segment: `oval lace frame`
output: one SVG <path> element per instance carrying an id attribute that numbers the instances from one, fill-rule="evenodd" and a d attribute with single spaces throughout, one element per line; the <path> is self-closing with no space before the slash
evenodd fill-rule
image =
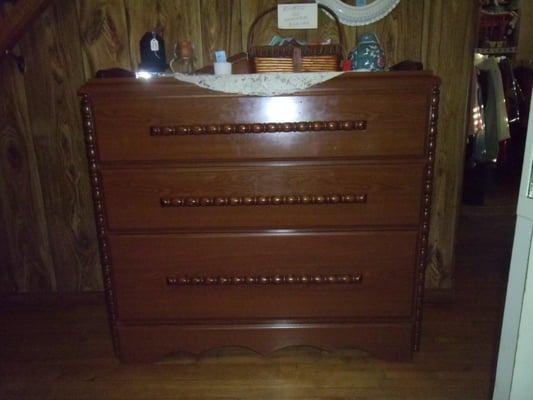
<path id="1" fill-rule="evenodd" d="M 340 22 L 346 25 L 353 26 L 361 26 L 373 23 L 383 18 L 393 10 L 401 0 L 377 0 L 365 6 L 355 6 L 349 5 L 340 0 L 316 0 L 317 2 L 330 8 L 335 12 Z"/>

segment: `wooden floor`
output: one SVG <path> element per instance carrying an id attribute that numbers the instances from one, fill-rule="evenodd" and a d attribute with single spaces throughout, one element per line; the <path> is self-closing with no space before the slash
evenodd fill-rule
<path id="1" fill-rule="evenodd" d="M 446 399 L 469 400 L 489 398 L 496 348 L 514 221 L 512 206 L 494 204 L 488 207 L 465 207 L 462 214 L 457 259 L 456 297 L 453 304 L 425 305 L 421 349 L 412 362 L 388 362 L 351 350 L 330 353 L 311 348 L 288 348 L 265 357 L 237 348 L 228 348 L 209 352 L 198 357 L 178 355 L 162 363 L 150 365 L 121 365 L 113 358 L 103 303 L 62 306 L 4 306 L 0 328 L 0 399 L 286 399 Z"/>

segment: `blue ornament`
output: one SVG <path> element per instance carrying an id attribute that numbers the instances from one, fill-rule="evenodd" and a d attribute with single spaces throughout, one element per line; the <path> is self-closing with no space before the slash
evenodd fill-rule
<path id="1" fill-rule="evenodd" d="M 376 35 L 373 33 L 365 33 L 359 37 L 358 44 L 355 48 L 352 49 L 348 57 L 351 61 L 352 70 L 361 71 L 383 71 L 385 68 L 385 55 L 383 50 L 380 45 Z"/>

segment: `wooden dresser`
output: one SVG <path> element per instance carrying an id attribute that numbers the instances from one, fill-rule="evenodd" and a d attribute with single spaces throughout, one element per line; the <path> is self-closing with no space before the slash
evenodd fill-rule
<path id="1" fill-rule="evenodd" d="M 409 358 L 420 341 L 421 309 L 432 185 L 439 79 L 428 73 L 349 73 L 294 95 L 271 97 L 238 96 L 214 92 L 168 78 L 145 81 L 130 79 L 105 79 L 91 81 L 80 90 L 83 122 L 85 131 L 105 288 L 116 354 L 124 361 L 149 361 L 177 351 L 200 352 L 219 346 L 243 346 L 264 354 L 291 345 L 310 345 L 327 349 L 356 348 L 389 358 Z"/>

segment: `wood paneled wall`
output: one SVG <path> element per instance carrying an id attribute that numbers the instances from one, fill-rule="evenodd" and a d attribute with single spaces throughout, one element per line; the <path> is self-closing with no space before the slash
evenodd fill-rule
<path id="1" fill-rule="evenodd" d="M 533 65 L 533 1 L 529 0 L 522 0 L 520 3 L 520 17 L 521 21 L 519 27 L 518 47 L 516 57 L 517 60 L 524 60 L 528 61 L 530 65 Z"/>
<path id="2" fill-rule="evenodd" d="M 230 55 L 245 50 L 249 26 L 258 13 L 277 2 L 273 0 L 55 0 L 21 40 L 14 50 L 25 57 L 28 70 L 23 74 L 7 59 L 0 60 L 0 211 L 3 223 L 0 227 L 0 292 L 56 291 L 89 291 L 102 289 L 86 163 L 76 89 L 100 69 L 114 67 L 134 69 L 139 61 L 138 41 L 144 32 L 156 29 L 163 33 L 169 59 L 177 39 L 191 39 L 195 47 L 197 68 L 210 63 L 212 50 L 225 48 Z M 453 273 L 453 249 L 461 179 L 467 92 L 473 47 L 475 0 L 402 0 L 393 12 L 384 19 L 366 27 L 357 28 L 342 26 L 348 49 L 355 45 L 357 34 L 371 30 L 378 34 L 386 51 L 389 65 L 405 59 L 421 61 L 443 78 L 433 217 L 431 231 L 431 261 L 427 282 L 430 287 L 451 288 Z M 257 27 L 256 43 L 266 43 L 276 30 L 274 14 Z M 327 16 L 320 16 L 320 30 L 305 34 L 309 38 L 319 36 L 336 38 L 336 26 Z"/>
<path id="3" fill-rule="evenodd" d="M 477 36 L 478 8 L 477 2 L 462 0 L 426 0 L 425 41 L 423 59 L 424 65 L 442 78 L 440 102 L 435 174 L 429 244 L 429 261 L 426 273 L 426 287 L 448 289 L 453 287 L 454 269 L 454 250 L 457 225 L 461 203 L 466 130 L 467 107 L 473 60 L 473 50 Z"/>

